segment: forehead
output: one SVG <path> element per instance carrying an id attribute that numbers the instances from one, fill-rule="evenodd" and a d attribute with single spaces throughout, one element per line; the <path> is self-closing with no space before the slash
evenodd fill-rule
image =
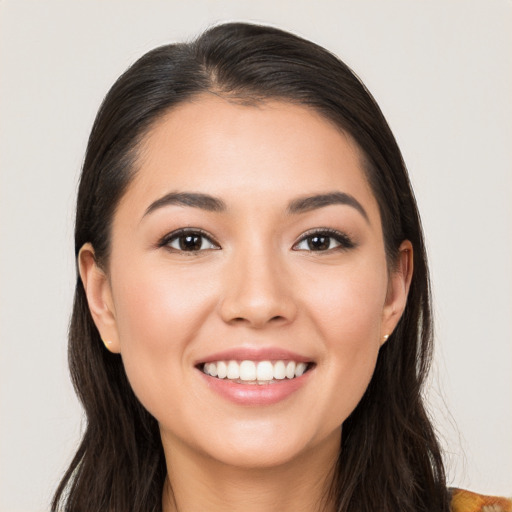
<path id="1" fill-rule="evenodd" d="M 307 194 L 323 193 L 336 189 L 359 196 L 364 200 L 375 203 L 371 190 L 367 182 L 360 150 L 352 138 L 314 110 L 307 107 L 280 101 L 268 101 L 250 105 L 235 103 L 211 94 L 205 94 L 183 103 L 167 113 L 151 128 L 140 145 L 136 173 L 127 193 L 133 199 L 146 197 L 146 201 L 173 190 L 195 190 L 215 195 L 225 195 L 246 203 L 262 201 L 268 203 L 276 199 Z"/>

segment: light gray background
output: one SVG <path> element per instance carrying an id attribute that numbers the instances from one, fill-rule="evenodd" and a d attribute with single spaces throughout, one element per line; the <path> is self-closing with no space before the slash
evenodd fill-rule
<path id="1" fill-rule="evenodd" d="M 10 512 L 46 510 L 50 496 L 71 457 L 80 433 L 80 410 L 71 388 L 66 365 L 66 333 L 74 283 L 72 234 L 75 188 L 89 130 L 101 99 L 117 76 L 141 54 L 159 44 L 192 37 L 215 21 L 246 20 L 274 24 L 314 40 L 340 55 L 363 79 L 380 104 L 400 144 L 415 187 L 426 231 L 433 276 L 438 342 L 434 375 L 428 394 L 436 424 L 446 449 L 450 483 L 489 493 L 512 494 L 512 219 L 510 203 L 512 151 L 512 3 L 506 0 L 282 1 L 200 0 L 188 1 L 0 1 L 0 401 L 0 511 Z"/>

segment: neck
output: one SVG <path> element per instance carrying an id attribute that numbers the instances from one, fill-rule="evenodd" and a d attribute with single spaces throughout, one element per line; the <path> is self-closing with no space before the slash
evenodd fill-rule
<path id="1" fill-rule="evenodd" d="M 168 473 L 163 493 L 163 512 L 188 512 L 202 510 L 213 512 L 229 510 L 235 512 L 294 512 L 298 510 L 310 512 L 327 512 L 336 510 L 329 493 L 338 454 L 340 435 L 335 435 L 321 446 L 317 446 L 290 461 L 277 466 L 257 468 L 235 467 L 211 459 L 187 448 L 173 443 L 172 453 L 165 448 Z"/>

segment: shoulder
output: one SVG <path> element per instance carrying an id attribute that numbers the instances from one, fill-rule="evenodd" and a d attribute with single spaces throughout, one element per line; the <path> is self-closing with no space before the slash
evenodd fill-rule
<path id="1" fill-rule="evenodd" d="M 455 488 L 450 490 L 451 496 L 451 512 L 512 512 L 512 500 L 510 499 L 483 495 L 460 489 Z"/>

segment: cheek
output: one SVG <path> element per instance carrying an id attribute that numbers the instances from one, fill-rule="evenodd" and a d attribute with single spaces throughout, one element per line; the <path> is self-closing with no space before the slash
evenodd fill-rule
<path id="1" fill-rule="evenodd" d="M 385 301 L 387 285 L 387 275 L 385 269 L 378 271 L 369 268 L 364 273 L 361 268 L 356 272 L 345 274 L 343 278 L 326 280 L 320 290 L 308 294 L 309 312 L 320 338 L 324 340 L 324 356 L 319 363 L 319 371 L 325 372 L 326 382 L 330 383 L 330 397 L 327 402 L 335 405 L 331 411 L 332 428 L 343 422 L 354 409 L 364 394 L 373 374 L 380 347 L 382 314 Z"/>
<path id="2" fill-rule="evenodd" d="M 203 319 L 211 308 L 212 303 L 210 290 L 197 279 L 190 279 L 189 275 L 175 271 L 171 274 L 167 271 L 152 267 L 152 271 L 145 271 L 145 266 L 131 267 L 127 265 L 132 271 L 128 273 L 120 272 L 112 277 L 117 328 L 120 341 L 123 363 L 132 388 L 139 399 L 150 412 L 154 414 L 158 396 L 165 396 L 169 389 L 178 389 L 185 385 L 180 377 L 183 368 L 190 363 L 189 351 L 190 343 L 196 336 Z M 120 283 L 120 287 L 116 288 L 114 283 Z"/>
<path id="3" fill-rule="evenodd" d="M 316 278 L 317 285 L 306 294 L 307 306 L 317 328 L 321 329 L 323 338 L 333 344 L 332 349 L 341 348 L 345 346 L 351 351 L 358 352 L 363 349 L 368 343 L 379 342 L 381 324 L 387 289 L 387 270 L 381 265 L 370 262 L 365 265 L 342 269 L 335 276 L 331 273 Z"/>
<path id="4" fill-rule="evenodd" d="M 115 267 L 117 273 L 112 272 L 113 290 L 117 323 L 121 340 L 124 344 L 151 345 L 150 349 L 161 350 L 182 343 L 191 337 L 203 318 L 209 311 L 216 285 L 212 278 L 217 270 L 210 265 L 174 265 L 158 252 L 154 254 L 141 255 L 126 259 Z"/>

